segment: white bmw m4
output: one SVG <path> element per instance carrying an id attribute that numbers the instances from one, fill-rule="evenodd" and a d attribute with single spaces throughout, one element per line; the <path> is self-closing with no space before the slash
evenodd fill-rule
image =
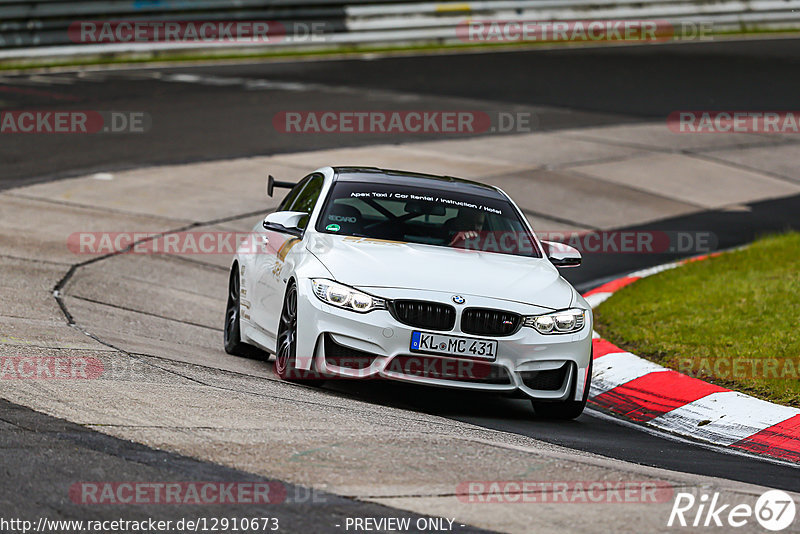
<path id="1" fill-rule="evenodd" d="M 570 246 L 540 241 L 517 206 L 505 193 L 494 187 L 462 179 L 364 167 L 324 167 L 295 184 L 268 180 L 268 195 L 277 187 L 292 188 L 275 212 L 268 215 L 238 249 L 231 267 L 224 334 L 225 351 L 243 356 L 264 350 L 275 355 L 275 370 L 282 379 L 307 382 L 336 379 L 380 378 L 443 387 L 485 391 L 530 398 L 536 414 L 544 418 L 575 419 L 585 408 L 591 378 L 592 358 L 592 313 L 589 305 L 556 269 L 580 264 L 580 254 Z"/>

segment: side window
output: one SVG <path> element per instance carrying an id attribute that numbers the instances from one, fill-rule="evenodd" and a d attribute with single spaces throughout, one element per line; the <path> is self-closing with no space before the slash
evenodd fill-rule
<path id="1" fill-rule="evenodd" d="M 305 212 L 310 215 L 316 204 L 320 195 L 324 181 L 324 176 L 321 174 L 313 174 L 302 181 L 307 182 L 288 208 L 289 211 Z M 305 218 L 300 227 L 305 228 L 308 222 L 308 218 Z"/>
<path id="2" fill-rule="evenodd" d="M 311 176 L 308 176 L 299 182 L 296 186 L 292 188 L 286 196 L 278 207 L 277 211 L 292 211 L 291 206 L 294 202 L 309 180 L 310 180 Z"/>

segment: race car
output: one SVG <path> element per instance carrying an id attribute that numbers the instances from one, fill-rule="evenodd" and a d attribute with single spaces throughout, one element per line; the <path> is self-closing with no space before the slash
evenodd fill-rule
<path id="1" fill-rule="evenodd" d="M 230 272 L 223 345 L 229 354 L 250 355 L 259 350 L 275 355 L 275 373 L 283 379 L 311 383 L 335 379 L 388 379 L 432 386 L 484 391 L 529 398 L 538 417 L 570 419 L 582 414 L 589 393 L 592 365 L 592 314 L 590 306 L 556 269 L 580 265 L 581 256 L 573 247 L 539 240 L 518 206 L 499 188 L 464 179 L 366 167 L 327 167 L 316 170 L 295 184 L 268 179 L 268 196 L 277 187 L 292 188 L 275 211 L 269 214 L 238 247 Z"/>

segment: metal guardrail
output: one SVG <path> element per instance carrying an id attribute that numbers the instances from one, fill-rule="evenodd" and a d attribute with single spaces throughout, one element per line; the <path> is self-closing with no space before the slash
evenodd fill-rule
<path id="1" fill-rule="evenodd" d="M 103 0 L 72 2 L 57 0 L 21 1 L 17 0 L 0 0 L 0 47 L 22 47 L 77 44 L 70 39 L 69 30 L 70 24 L 82 21 L 101 21 L 105 20 L 126 21 L 274 21 L 318 23 L 328 32 L 346 31 L 343 0 L 158 0 Z"/>
<path id="2" fill-rule="evenodd" d="M 442 37 L 453 36 L 452 29 L 468 20 L 537 21 L 625 20 L 655 20 L 673 23 L 706 23 L 721 31 L 800 28 L 800 0 L 722 0 L 714 2 L 703 2 L 689 0 L 596 0 L 589 2 L 582 0 L 563 0 L 556 2 L 549 0 L 485 0 L 477 2 L 455 3 L 410 3 L 380 6 L 372 5 L 351 5 L 346 8 L 348 32 L 391 31 L 396 33 L 404 29 L 443 29 L 436 34 Z"/>
<path id="3" fill-rule="evenodd" d="M 75 42 L 69 26 L 82 21 L 233 21 L 274 21 L 281 24 L 287 35 L 278 41 L 258 43 L 254 46 L 325 44 L 334 46 L 386 42 L 458 42 L 457 28 L 470 19 L 514 21 L 646 20 L 711 24 L 715 30 L 739 30 L 800 28 L 800 0 L 495 0 L 424 2 L 389 0 L 85 0 L 74 2 L 59 0 L 0 0 L 0 49 L 0 58 L 40 56 L 47 50 L 53 54 L 109 53 L 245 46 L 251 49 L 255 43 L 147 42 L 88 44 Z M 311 26 L 325 38 L 310 41 L 293 38 L 296 28 Z"/>

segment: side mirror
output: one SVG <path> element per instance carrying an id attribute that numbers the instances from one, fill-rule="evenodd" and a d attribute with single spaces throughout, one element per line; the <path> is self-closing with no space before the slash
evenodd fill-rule
<path id="1" fill-rule="evenodd" d="M 303 212 L 283 211 L 279 211 L 267 215 L 261 225 L 266 229 L 299 236 L 303 233 L 303 228 L 299 225 L 303 219 L 308 217 L 308 213 Z"/>
<path id="2" fill-rule="evenodd" d="M 580 265 L 582 260 L 580 252 L 575 248 L 565 244 L 556 242 L 542 241 L 547 257 L 555 267 L 575 267 Z"/>

